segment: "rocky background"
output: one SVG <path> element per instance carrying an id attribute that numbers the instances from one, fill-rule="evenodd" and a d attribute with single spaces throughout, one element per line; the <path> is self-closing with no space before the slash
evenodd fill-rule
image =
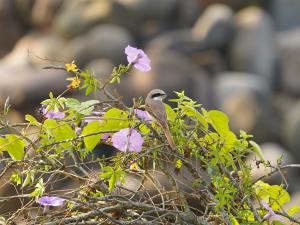
<path id="1" fill-rule="evenodd" d="M 57 70 L 42 70 L 44 65 L 61 65 L 74 59 L 81 68 L 93 68 L 96 74 L 102 78 L 109 75 L 113 65 L 126 62 L 124 49 L 128 44 L 144 49 L 152 60 L 152 70 L 146 75 L 134 70 L 123 78 L 123 82 L 118 91 L 129 104 L 132 97 L 144 96 L 151 88 L 163 88 L 172 98 L 172 90 L 185 90 L 187 94 L 203 104 L 206 109 L 218 108 L 226 112 L 230 117 L 232 128 L 237 132 L 242 129 L 254 134 L 255 140 L 260 143 L 266 158 L 275 161 L 283 153 L 283 163 L 300 163 L 300 0 L 266 0 L 262 1 L 240 0 L 85 0 L 0 0 L 0 107 L 9 95 L 14 108 L 10 116 L 14 122 L 22 121 L 23 114 L 34 111 L 40 101 L 46 98 L 50 90 L 59 94 L 65 87 L 67 74 Z M 287 177 L 291 192 L 300 199 L 299 184 L 300 170 L 289 170 Z M 253 163 L 253 159 L 249 158 L 249 163 Z M 253 175 L 259 176 L 259 171 Z"/>

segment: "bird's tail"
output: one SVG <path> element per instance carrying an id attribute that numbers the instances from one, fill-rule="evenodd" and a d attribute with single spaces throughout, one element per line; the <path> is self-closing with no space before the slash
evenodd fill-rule
<path id="1" fill-rule="evenodd" d="M 161 126 L 163 130 L 169 144 L 172 149 L 172 150 L 176 150 L 177 148 L 177 147 L 174 141 L 169 129 L 168 124 L 165 124 Z"/>

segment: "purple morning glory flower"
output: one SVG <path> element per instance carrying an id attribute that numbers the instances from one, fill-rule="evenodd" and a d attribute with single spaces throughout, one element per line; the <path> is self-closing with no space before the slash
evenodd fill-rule
<path id="1" fill-rule="evenodd" d="M 126 129 L 122 129 L 116 133 L 112 136 L 112 140 L 113 146 L 121 151 L 126 152 L 126 151 L 133 152 L 133 151 L 140 152 L 142 148 L 142 145 L 144 141 L 142 137 L 139 132 L 138 132 L 134 129 L 128 128 L 124 128 Z"/>
<path id="2" fill-rule="evenodd" d="M 150 122 L 152 121 L 150 117 L 149 116 L 146 111 L 141 110 L 137 109 L 134 109 L 134 112 L 135 114 L 141 121 Z"/>
<path id="3" fill-rule="evenodd" d="M 263 206 L 267 211 L 268 209 L 268 213 L 262 218 L 268 220 L 270 219 L 277 220 L 278 220 L 282 222 L 284 222 L 284 220 L 281 216 L 276 214 L 272 209 L 266 202 L 262 200 L 261 202 Z"/>
<path id="4" fill-rule="evenodd" d="M 151 68 L 150 64 L 151 60 L 148 57 L 144 52 L 143 50 L 128 45 L 125 49 L 125 54 L 126 52 L 128 62 L 134 65 L 135 68 L 143 72 L 146 72 L 151 70 Z"/>
<path id="5" fill-rule="evenodd" d="M 47 118 L 50 119 L 63 119 L 65 117 L 65 113 L 63 112 L 56 112 L 53 110 L 48 111 L 46 114 L 43 115 Z"/>
<path id="6" fill-rule="evenodd" d="M 110 134 L 108 133 L 104 133 L 101 138 L 102 141 L 107 141 L 110 136 Z"/>
<path id="7" fill-rule="evenodd" d="M 65 199 L 58 197 L 42 196 L 44 197 L 41 197 L 36 201 L 40 204 L 44 206 L 60 206 L 64 204 Z"/>
<path id="8" fill-rule="evenodd" d="M 49 119 L 63 119 L 65 117 L 65 113 L 63 112 L 57 112 L 53 110 L 48 110 L 47 112 L 45 105 L 42 105 L 41 107 L 41 111 L 46 118 Z"/>

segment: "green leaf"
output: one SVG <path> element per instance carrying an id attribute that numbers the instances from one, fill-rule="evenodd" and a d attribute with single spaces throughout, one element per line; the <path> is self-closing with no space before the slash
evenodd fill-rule
<path id="1" fill-rule="evenodd" d="M 72 109 L 76 109 L 81 106 L 79 105 L 81 104 L 79 100 L 72 98 L 67 98 L 66 101 L 66 106 Z"/>
<path id="2" fill-rule="evenodd" d="M 37 119 L 32 116 L 27 114 L 26 116 L 25 114 L 25 120 L 27 121 L 31 124 L 35 126 L 41 126 L 41 123 L 38 122 Z"/>
<path id="3" fill-rule="evenodd" d="M 208 124 L 203 115 L 194 108 L 190 106 L 181 106 L 181 108 L 186 116 L 193 117 L 195 117 L 203 126 L 205 130 L 208 130 Z"/>
<path id="4" fill-rule="evenodd" d="M 5 136 L 7 141 L 4 145 L 5 145 L 4 148 L 9 154 L 13 160 L 22 160 L 24 156 L 25 151 L 24 150 L 26 143 L 25 141 L 16 135 L 10 134 L 8 134 Z M 1 143 L 3 141 L 2 139 Z M 3 148 L 1 147 L 0 147 L 1 149 Z"/>
<path id="5" fill-rule="evenodd" d="M 40 179 L 36 185 L 35 186 L 35 190 L 29 194 L 32 195 L 30 196 L 37 197 L 42 196 L 45 190 L 44 181 L 43 183 L 43 178 L 40 178 Z"/>
<path id="6" fill-rule="evenodd" d="M 86 89 L 85 94 L 87 96 L 94 90 L 92 86 L 88 86 Z"/>
<path id="7" fill-rule="evenodd" d="M 173 122 L 174 122 L 176 118 L 176 114 L 172 108 L 167 104 L 164 104 L 165 106 L 166 111 L 168 120 L 172 121 Z"/>
<path id="8" fill-rule="evenodd" d="M 294 214 L 299 212 L 300 210 L 300 206 L 294 205 L 296 206 L 292 206 L 288 211 L 288 215 L 291 216 Z"/>
<path id="9" fill-rule="evenodd" d="M 103 129 L 106 130 L 119 130 L 125 128 L 127 128 L 129 125 L 128 116 L 128 112 L 123 111 L 119 109 L 113 108 L 107 111 L 103 117 Z"/>
<path id="10" fill-rule="evenodd" d="M 252 147 L 253 152 L 255 152 L 258 157 L 259 157 L 261 161 L 265 162 L 265 160 L 262 154 L 261 148 L 260 147 L 257 143 L 253 141 L 249 141 L 249 142 Z"/>
<path id="11" fill-rule="evenodd" d="M 103 167 L 102 170 L 103 172 L 99 174 L 100 177 L 106 180 L 108 180 L 109 184 L 109 192 L 112 192 L 117 182 L 121 181 L 122 182 L 124 181 L 124 177 L 126 173 L 124 171 L 123 172 L 121 167 L 114 168 L 109 166 L 105 166 L 107 167 Z"/>
<path id="12" fill-rule="evenodd" d="M 273 210 L 280 210 L 282 205 L 290 201 L 290 196 L 288 192 L 281 186 L 277 185 L 270 185 L 262 181 L 257 181 L 253 186 L 254 189 L 257 196 L 268 203 Z"/>
<path id="13" fill-rule="evenodd" d="M 212 111 L 208 111 L 209 121 L 211 125 L 212 125 L 215 130 L 216 131 L 221 135 L 227 134 L 230 131 L 228 123 L 229 123 L 229 119 L 228 119 L 227 115 L 220 111 L 216 110 L 210 110 Z"/>
<path id="14" fill-rule="evenodd" d="M 84 138 L 84 142 L 86 149 L 88 152 L 94 149 L 97 144 L 99 143 L 101 136 L 101 134 L 95 134 L 97 135 L 92 135 Z M 97 132 L 99 132 L 101 128 L 102 127 L 100 122 L 98 121 L 94 121 L 89 123 L 84 127 L 82 132 L 81 135 L 85 135 Z"/>
<path id="15" fill-rule="evenodd" d="M 140 124 L 139 126 L 139 130 L 140 130 L 142 134 L 149 134 L 150 133 L 150 129 L 144 124 Z"/>
<path id="16" fill-rule="evenodd" d="M 206 115 L 208 118 L 209 123 L 210 123 L 216 132 L 220 134 L 220 136 L 224 137 L 225 139 L 226 144 L 229 145 L 233 144 L 237 139 L 236 140 L 236 136 L 229 128 L 229 121 L 228 116 L 224 113 L 220 111 L 216 110 L 211 110 L 206 113 Z"/>
<path id="17" fill-rule="evenodd" d="M 82 102 L 79 108 L 78 107 L 78 112 L 82 114 L 87 115 L 91 113 L 92 113 L 92 112 L 94 109 L 94 105 L 99 103 L 99 101 L 97 100 L 90 100 L 88 101 Z"/>
<path id="18" fill-rule="evenodd" d="M 47 119 L 46 121 L 45 119 L 44 125 L 48 130 L 48 131 L 52 137 L 53 136 L 55 141 L 62 141 L 75 138 L 76 137 L 76 133 L 75 132 L 70 125 L 62 121 L 63 122 L 58 122 L 55 120 L 51 119 Z M 63 147 L 67 149 L 72 147 L 72 143 L 70 142 L 67 142 L 59 144 Z"/>
<path id="19" fill-rule="evenodd" d="M 0 152 L 5 151 L 5 147 L 7 146 L 7 140 L 4 138 L 0 137 Z"/>
<path id="20" fill-rule="evenodd" d="M 106 180 L 107 180 L 113 175 L 111 174 L 115 172 L 114 171 L 112 167 L 108 166 L 104 167 L 102 169 L 103 172 L 99 174 L 100 177 Z"/>
<path id="21" fill-rule="evenodd" d="M 115 186 L 117 178 L 116 175 L 115 171 L 114 173 L 113 171 L 112 175 L 109 180 L 109 192 L 111 193 Z"/>
<path id="22" fill-rule="evenodd" d="M 14 171 L 10 178 L 10 180 L 14 182 L 18 185 L 21 184 L 22 181 L 20 175 L 18 171 Z"/>
<path id="23" fill-rule="evenodd" d="M 66 103 L 67 107 L 68 107 L 76 112 L 80 114 L 87 115 L 91 114 L 94 109 L 94 105 L 100 102 L 97 100 L 91 100 L 80 103 L 77 99 L 72 98 L 68 98 L 67 100 L 66 98 Z"/>
<path id="24" fill-rule="evenodd" d="M 240 225 L 236 218 L 235 217 L 231 215 L 230 218 L 230 222 L 231 220 L 232 225 Z"/>
<path id="25" fill-rule="evenodd" d="M 25 187 L 32 181 L 33 183 L 34 179 L 34 174 L 32 170 L 28 170 L 26 173 L 26 176 L 21 188 L 23 189 Z"/>

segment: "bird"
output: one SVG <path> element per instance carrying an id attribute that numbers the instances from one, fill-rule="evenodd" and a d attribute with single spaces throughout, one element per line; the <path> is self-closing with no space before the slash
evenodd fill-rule
<path id="1" fill-rule="evenodd" d="M 164 133 L 171 148 L 171 149 L 176 150 L 177 148 L 169 129 L 167 118 L 167 115 L 164 103 L 163 104 L 163 100 L 167 97 L 166 93 L 162 90 L 158 89 L 153 89 L 148 93 L 146 98 L 145 101 L 145 108 L 148 115 L 151 119 L 161 127 Z"/>

